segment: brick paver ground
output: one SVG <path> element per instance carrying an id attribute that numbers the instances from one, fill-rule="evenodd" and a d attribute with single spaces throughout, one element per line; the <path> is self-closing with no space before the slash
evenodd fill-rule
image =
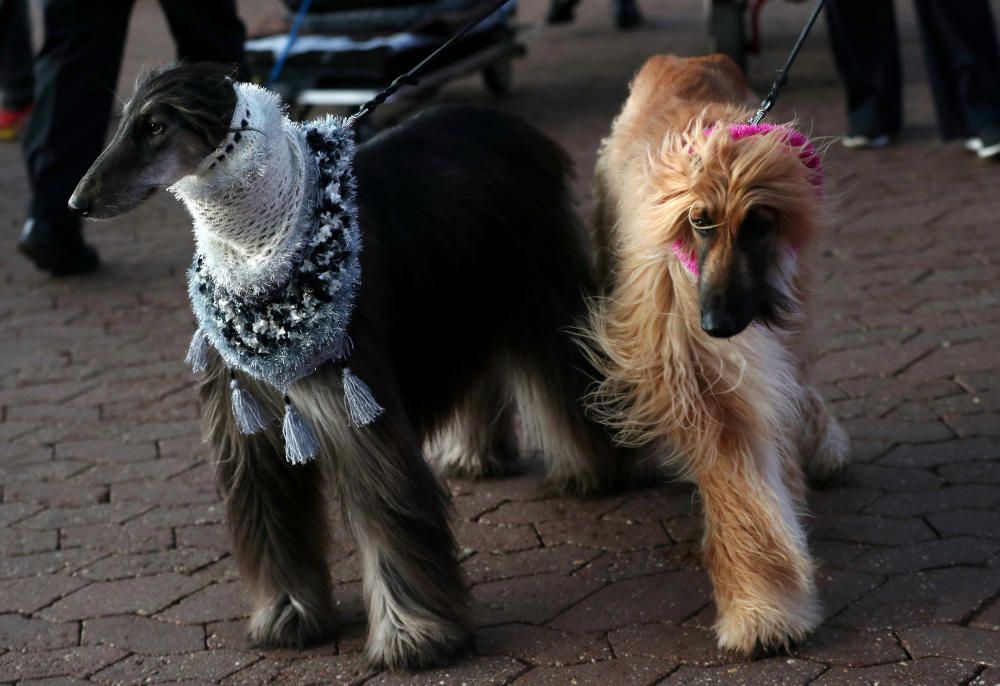
<path id="1" fill-rule="evenodd" d="M 88 279 L 53 280 L 37 273 L 11 250 L 27 191 L 15 145 L 0 146 L 0 223 L 4 244 L 0 272 L 0 683 L 49 684 L 214 683 L 518 684 L 997 684 L 1000 680 L 1000 361 L 996 339 L 1000 333 L 1000 169 L 936 139 L 909 4 L 902 4 L 909 127 L 900 145 L 875 153 L 849 153 L 834 144 L 826 157 L 830 192 L 837 202 L 837 228 L 824 241 L 817 326 L 822 354 L 816 372 L 819 385 L 854 439 L 853 464 L 828 489 L 812 494 L 810 527 L 827 617 L 820 631 L 791 655 L 752 662 L 717 652 L 710 629 L 714 612 L 697 548 L 701 527 L 697 500 L 688 486 L 671 485 L 584 502 L 538 497 L 536 476 L 452 484 L 465 571 L 476 605 L 476 649 L 447 668 L 416 675 L 368 674 L 359 662 L 364 622 L 353 545 L 340 533 L 332 566 L 342 626 L 335 642 L 304 652 L 251 650 L 242 636 L 246 610 L 229 552 L 222 511 L 198 436 L 194 382 L 181 361 L 192 327 L 182 277 L 192 249 L 187 218 L 168 197 L 152 202 L 134 215 L 87 231 L 108 267 Z M 570 148 L 580 167 L 579 194 L 585 199 L 596 146 L 624 95 L 627 78 L 646 56 L 657 51 L 698 52 L 704 48 L 700 1 L 646 3 L 650 23 L 636 34 L 611 31 L 604 2 L 587 3 L 576 26 L 538 34 L 517 71 L 518 91 L 501 105 L 531 118 Z M 821 25 L 798 65 L 779 113 L 819 135 L 835 135 L 843 125 L 840 96 Z M 807 8 L 771 2 L 764 11 L 765 54 L 751 61 L 752 77 L 761 89 L 789 46 Z M 141 62 L 168 59 L 170 50 L 155 3 L 142 3 L 137 10 L 122 83 L 129 83 Z M 447 87 L 444 98 L 489 103 L 477 81 Z M 521 18 L 536 21 L 545 11 L 540 0 L 528 1 Z M 258 0 L 242 5 L 248 16 L 270 4 Z"/>

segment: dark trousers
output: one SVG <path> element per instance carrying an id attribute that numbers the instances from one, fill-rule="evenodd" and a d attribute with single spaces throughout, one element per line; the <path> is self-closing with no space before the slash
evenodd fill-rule
<path id="1" fill-rule="evenodd" d="M 914 0 L 940 133 L 944 139 L 969 136 L 987 127 L 1000 124 L 1000 55 L 994 23 L 988 0 Z M 827 0 L 826 13 L 835 61 L 846 88 L 850 132 L 857 134 L 896 133 L 902 126 L 902 79 L 893 0 Z"/>
<path id="2" fill-rule="evenodd" d="M 20 109 L 30 104 L 33 96 L 33 68 L 30 23 L 27 4 L 27 0 L 0 0 L 0 106 L 13 109 Z"/>
<path id="3" fill-rule="evenodd" d="M 29 214 L 37 220 L 51 223 L 58 231 L 79 229 L 79 219 L 67 210 L 67 201 L 77 183 L 102 150 L 110 118 L 113 94 L 117 84 L 129 18 L 135 0 L 43 0 L 44 43 L 35 63 L 35 108 L 23 137 L 23 151 L 32 192 Z M 176 44 L 178 58 L 193 61 L 211 61 L 232 64 L 242 64 L 245 31 L 236 11 L 235 0 L 160 0 Z"/>

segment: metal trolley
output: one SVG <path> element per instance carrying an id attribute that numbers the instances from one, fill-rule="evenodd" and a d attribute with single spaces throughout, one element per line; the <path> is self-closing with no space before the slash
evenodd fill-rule
<path id="1" fill-rule="evenodd" d="M 484 0 L 436 0 L 413 5 L 420 0 L 361 0 L 383 4 L 351 7 L 351 0 L 337 2 L 316 0 L 300 18 L 303 32 L 297 36 L 295 25 L 290 32 L 249 40 L 246 45 L 247 61 L 254 80 L 263 81 L 276 74 L 275 64 L 281 62 L 276 77 L 270 80 L 270 87 L 282 94 L 298 118 L 306 118 L 310 110 L 320 106 L 348 115 L 380 92 L 395 76 L 414 66 L 448 38 L 450 27 L 482 9 Z M 363 120 L 359 135 L 363 137 L 409 110 L 450 81 L 479 72 L 488 92 L 505 95 L 513 86 L 513 59 L 526 53 L 511 20 L 517 8 L 513 1 L 473 29 L 466 37 L 421 76 L 420 83 L 392 95 L 374 117 Z M 291 10 L 303 9 L 295 0 L 285 0 Z"/>

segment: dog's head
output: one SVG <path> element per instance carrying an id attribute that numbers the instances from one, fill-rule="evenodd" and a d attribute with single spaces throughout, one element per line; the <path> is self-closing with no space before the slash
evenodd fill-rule
<path id="1" fill-rule="evenodd" d="M 698 120 L 686 133 L 668 135 L 660 150 L 650 155 L 648 170 L 656 191 L 651 218 L 660 228 L 659 240 L 697 277 L 702 330 L 714 337 L 731 337 L 741 332 L 754 320 L 770 325 L 779 324 L 794 305 L 795 255 L 812 239 L 820 213 L 821 172 L 818 155 L 803 135 L 788 127 L 768 125 L 753 127 L 744 124 L 709 126 Z"/>
<path id="2" fill-rule="evenodd" d="M 70 210 L 92 218 L 110 218 L 130 211 L 159 189 L 167 187 L 194 171 L 227 135 L 236 103 L 236 95 L 227 68 L 215 64 L 196 63 L 157 69 L 138 81 L 134 94 L 124 106 L 120 123 L 111 142 L 79 182 L 69 201 Z"/>

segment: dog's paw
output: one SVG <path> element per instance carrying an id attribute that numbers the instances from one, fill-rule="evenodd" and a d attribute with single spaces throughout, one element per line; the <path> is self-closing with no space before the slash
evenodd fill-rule
<path id="1" fill-rule="evenodd" d="M 823 484 L 847 466 L 849 460 L 850 450 L 850 440 L 848 435 L 836 419 L 830 416 L 828 420 L 822 437 L 816 450 L 805 465 L 806 474 L 810 482 L 814 484 Z"/>
<path id="2" fill-rule="evenodd" d="M 510 474 L 513 470 L 512 466 L 498 459 L 489 456 L 467 455 L 458 459 L 434 460 L 438 473 L 445 478 L 468 480 L 475 480 L 502 477 Z"/>
<path id="3" fill-rule="evenodd" d="M 619 491 L 623 485 L 623 475 L 614 468 L 608 468 L 603 475 L 588 470 L 574 471 L 559 469 L 550 471 L 543 480 L 540 489 L 546 496 L 565 496 L 586 497 L 610 494 Z"/>
<path id="4" fill-rule="evenodd" d="M 494 454 L 490 452 L 481 452 L 465 447 L 461 443 L 438 441 L 425 447 L 425 453 L 440 475 L 447 478 L 472 480 L 505 476 L 514 471 L 515 457 L 505 454 Z M 501 452 L 498 448 L 497 453 Z"/>
<path id="5" fill-rule="evenodd" d="M 788 597 L 777 603 L 747 600 L 740 603 L 735 603 L 718 617 L 715 627 L 720 648 L 750 657 L 787 653 L 794 644 L 802 642 L 810 632 L 817 627 L 821 619 L 821 612 L 813 590 L 801 592 L 798 598 Z"/>
<path id="6" fill-rule="evenodd" d="M 255 611 L 251 618 L 248 634 L 248 643 L 255 648 L 293 648 L 300 649 L 323 641 L 331 636 L 333 631 L 332 611 L 328 609 L 319 610 L 308 608 L 296 599 L 286 595 L 282 595 L 272 603 Z"/>
<path id="7" fill-rule="evenodd" d="M 456 622 L 416 620 L 402 625 L 394 622 L 384 621 L 370 627 L 366 655 L 369 666 L 376 669 L 385 668 L 396 670 L 415 670 L 443 664 L 469 643 L 470 635 L 467 629 Z"/>

